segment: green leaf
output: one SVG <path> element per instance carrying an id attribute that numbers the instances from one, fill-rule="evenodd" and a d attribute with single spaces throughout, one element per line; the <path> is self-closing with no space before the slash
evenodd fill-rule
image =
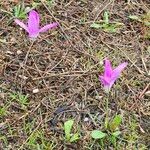
<path id="1" fill-rule="evenodd" d="M 109 138 L 111 142 L 114 146 L 115 148 L 116 146 L 116 137 L 114 136 L 110 136 Z"/>
<path id="2" fill-rule="evenodd" d="M 67 121 L 64 123 L 65 136 L 67 141 L 71 140 L 70 139 L 71 134 L 70 136 L 71 133 L 71 130 L 74 122 L 75 121 L 71 119 Z"/>
<path id="3" fill-rule="evenodd" d="M 70 142 L 74 142 L 78 140 L 79 139 L 79 135 L 80 134 L 77 133 L 73 134 L 74 135 L 70 138 Z"/>
<path id="4" fill-rule="evenodd" d="M 107 26 L 104 26 L 104 31 L 113 33 L 117 31 L 117 27 L 116 29 L 115 25 L 110 25 L 112 24 L 108 25 L 104 24 Z"/>
<path id="5" fill-rule="evenodd" d="M 19 12 L 17 6 L 15 6 L 14 9 L 14 15 L 17 16 L 18 16 Z"/>
<path id="6" fill-rule="evenodd" d="M 0 117 L 3 116 L 5 116 L 7 113 L 7 108 L 5 107 L 0 107 Z"/>
<path id="7" fill-rule="evenodd" d="M 102 24 L 94 23 L 93 24 L 92 23 L 90 27 L 98 29 L 103 27 L 103 25 Z"/>
<path id="8" fill-rule="evenodd" d="M 101 139 L 105 137 L 106 135 L 106 133 L 104 133 L 98 130 L 93 130 L 91 134 L 92 138 L 97 139 Z"/>
<path id="9" fill-rule="evenodd" d="M 113 136 L 118 137 L 121 133 L 121 131 L 116 131 L 112 133 Z"/>
<path id="10" fill-rule="evenodd" d="M 114 119 L 109 123 L 109 127 L 111 131 L 115 131 L 121 123 L 122 119 L 121 115 L 116 115 Z"/>
<path id="11" fill-rule="evenodd" d="M 18 5 L 14 7 L 14 12 L 13 12 L 15 17 L 17 18 L 24 19 L 26 18 L 27 12 L 26 13 L 23 3 L 22 5 Z"/>

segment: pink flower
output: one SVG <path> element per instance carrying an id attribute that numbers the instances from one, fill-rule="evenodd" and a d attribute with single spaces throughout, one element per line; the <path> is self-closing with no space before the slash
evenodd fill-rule
<path id="1" fill-rule="evenodd" d="M 30 38 L 36 38 L 39 34 L 40 32 L 44 32 L 48 30 L 49 29 L 51 29 L 58 26 L 58 23 L 54 22 L 56 23 L 52 23 L 44 26 L 45 27 L 40 28 L 39 23 L 40 23 L 40 19 L 39 14 L 34 10 L 32 10 L 29 12 L 28 21 L 27 25 L 20 21 L 21 20 L 15 19 L 15 22 L 28 32 Z"/>
<path id="2" fill-rule="evenodd" d="M 116 80 L 118 79 L 121 73 L 127 65 L 127 63 L 125 62 L 121 64 L 117 67 L 114 69 L 113 69 L 109 60 L 107 59 L 105 59 L 104 64 L 105 62 L 105 67 L 104 65 L 105 69 L 104 74 L 101 76 L 99 76 L 99 80 L 101 81 L 104 86 L 105 91 L 108 93 Z"/>

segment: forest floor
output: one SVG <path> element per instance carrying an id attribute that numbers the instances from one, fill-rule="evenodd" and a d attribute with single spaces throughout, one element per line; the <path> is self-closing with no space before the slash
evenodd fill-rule
<path id="1" fill-rule="evenodd" d="M 34 1 L 26 0 L 24 3 L 16 0 L 1 0 L 0 5 L 0 149 L 29 150 L 93 150 L 105 149 L 132 150 L 146 150 L 150 149 L 150 0 L 104 0 L 94 0 L 90 1 L 84 0 L 53 0 Z M 121 123 L 119 123 L 113 132 L 117 131 L 118 135 L 114 138 L 112 136 L 112 129 L 105 127 L 106 119 L 106 104 L 107 98 L 104 91 L 103 86 L 97 77 L 104 72 L 103 60 L 109 57 L 114 67 L 123 62 L 128 62 L 127 66 L 120 77 L 112 87 L 108 101 L 108 122 L 112 122 L 113 118 L 117 115 L 121 116 Z M 40 15 L 42 25 L 53 22 L 59 22 L 59 27 L 41 34 L 35 41 L 29 39 L 28 34 L 13 21 L 16 16 L 20 18 L 27 17 L 26 10 L 33 7 Z M 64 123 L 72 118 L 74 121 L 70 136 L 72 137 L 72 133 L 77 133 L 78 137 L 74 142 L 66 138 L 64 127 Z M 92 138 L 91 134 L 93 130 L 99 130 L 108 135 L 105 138 L 96 140 Z M 18 14 L 15 8 L 19 8 L 19 4 L 22 8 Z M 28 18 L 23 19 L 24 21 Z"/>

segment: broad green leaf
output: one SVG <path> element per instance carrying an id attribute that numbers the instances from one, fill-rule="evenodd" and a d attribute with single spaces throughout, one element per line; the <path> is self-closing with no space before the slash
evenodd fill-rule
<path id="1" fill-rule="evenodd" d="M 114 119 L 109 123 L 109 127 L 111 131 L 115 131 L 121 123 L 122 119 L 121 115 L 116 115 Z"/>
<path id="2" fill-rule="evenodd" d="M 66 140 L 68 140 L 69 142 L 70 138 L 71 130 L 74 122 L 75 121 L 71 119 L 69 120 L 64 123 L 64 127 Z"/>
<path id="3" fill-rule="evenodd" d="M 98 130 L 93 130 L 91 134 L 92 138 L 97 139 L 101 139 L 105 137 L 106 135 L 106 133 L 104 133 Z"/>
<path id="4" fill-rule="evenodd" d="M 120 135 L 121 133 L 121 131 L 116 131 L 111 134 L 116 137 Z"/>
<path id="5" fill-rule="evenodd" d="M 74 135 L 70 138 L 70 142 L 74 142 L 78 140 L 79 139 L 79 135 L 80 134 L 77 133 L 73 134 Z"/>

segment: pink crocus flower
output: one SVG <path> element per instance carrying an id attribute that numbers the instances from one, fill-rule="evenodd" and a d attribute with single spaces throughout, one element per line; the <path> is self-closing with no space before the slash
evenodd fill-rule
<path id="1" fill-rule="evenodd" d="M 39 34 L 39 33 L 47 31 L 49 29 L 51 29 L 58 26 L 58 23 L 55 22 L 55 23 L 48 24 L 41 28 L 40 29 L 39 23 L 40 25 L 40 19 L 39 15 L 35 10 L 31 10 L 29 13 L 27 25 L 20 21 L 21 20 L 15 19 L 15 22 L 28 32 L 30 38 L 36 38 Z"/>
<path id="2" fill-rule="evenodd" d="M 121 73 L 127 65 L 127 62 L 125 62 L 121 64 L 117 67 L 114 69 L 112 68 L 111 63 L 108 59 L 105 59 L 104 62 L 105 66 L 103 67 L 105 68 L 104 73 L 102 76 L 100 74 L 99 79 L 101 81 L 104 86 L 105 91 L 108 93 L 116 80 L 118 79 Z"/>

